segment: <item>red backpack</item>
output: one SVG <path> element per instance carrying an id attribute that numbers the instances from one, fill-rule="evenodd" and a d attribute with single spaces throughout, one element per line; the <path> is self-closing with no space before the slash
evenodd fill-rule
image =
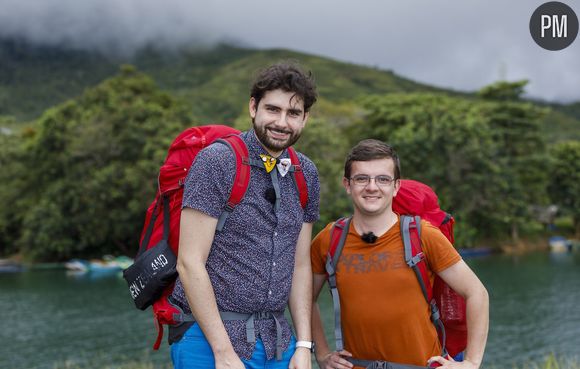
<path id="1" fill-rule="evenodd" d="M 431 310 L 431 319 L 436 328 L 443 349 L 442 356 L 450 355 L 454 357 L 465 350 L 467 342 L 466 307 L 465 300 L 448 286 L 442 279 L 435 275 L 434 285 L 430 284 L 428 276 L 428 268 L 422 248 L 420 235 L 421 229 L 421 218 L 438 227 L 451 243 L 454 243 L 453 230 L 454 218 L 439 208 L 437 196 L 429 186 L 413 180 L 401 180 L 401 186 L 393 201 L 393 211 L 400 214 L 401 233 L 405 250 L 405 261 L 414 271 L 416 275 L 424 296 Z M 326 269 L 334 306 L 335 316 L 335 327 L 336 349 L 340 350 L 344 349 L 340 319 L 340 303 L 336 281 L 336 267 L 346 239 L 351 218 L 342 218 L 336 221 L 331 231 L 330 248 L 327 256 Z"/>
<path id="2" fill-rule="evenodd" d="M 141 236 L 140 249 L 148 250 L 160 244 L 165 239 L 174 253 L 177 257 L 179 244 L 179 230 L 184 184 L 193 161 L 200 150 L 215 142 L 223 143 L 230 148 L 236 157 L 236 171 L 232 188 L 224 211 L 220 217 L 216 231 L 221 231 L 226 218 L 242 200 L 249 185 L 251 165 L 257 165 L 249 156 L 247 147 L 239 135 L 239 131 L 225 125 L 209 125 L 189 128 L 179 134 L 170 147 L 165 161 L 160 170 L 158 180 L 158 189 L 155 199 L 148 208 L 144 225 Z M 155 351 L 159 348 L 163 335 L 163 325 L 175 325 L 181 323 L 175 319 L 180 316 L 183 312 L 168 300 L 174 288 L 174 282 L 163 290 L 160 297 L 153 302 L 153 309 L 154 321 L 158 331 L 157 339 L 153 347 Z M 291 171 L 299 193 L 301 206 L 305 207 L 308 199 L 307 186 L 296 152 L 290 147 L 288 151 L 292 166 Z"/>

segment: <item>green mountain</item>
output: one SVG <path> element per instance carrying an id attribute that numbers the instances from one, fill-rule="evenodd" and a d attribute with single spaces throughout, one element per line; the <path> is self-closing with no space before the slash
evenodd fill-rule
<path id="1" fill-rule="evenodd" d="M 188 102 L 196 116 L 205 119 L 231 120 L 237 117 L 246 102 L 251 76 L 260 68 L 277 60 L 288 59 L 298 60 L 313 71 L 318 82 L 320 95 L 327 100 L 338 103 L 357 98 L 364 95 L 396 92 L 445 91 L 400 77 L 389 71 L 339 62 L 327 58 L 286 50 L 261 50 L 245 49 L 227 45 L 219 45 L 210 49 L 192 48 L 175 51 L 161 52 L 151 48 L 143 49 L 131 58 L 117 58 L 104 56 L 99 53 L 55 47 L 39 46 L 16 40 L 0 40 L 0 116 L 13 116 L 19 121 L 34 119 L 48 108 L 80 94 L 86 89 L 117 73 L 121 64 L 133 64 L 141 71 L 151 76 L 161 88 Z"/>
<path id="2" fill-rule="evenodd" d="M 200 122 L 223 122 L 231 124 L 242 114 L 247 103 L 249 84 L 253 74 L 260 68 L 277 60 L 294 59 L 299 61 L 313 72 L 317 81 L 321 102 L 315 106 L 315 113 L 327 116 L 335 114 L 337 121 L 343 113 L 344 107 L 367 95 L 401 92 L 437 92 L 470 98 L 474 95 L 438 88 L 404 78 L 391 71 L 341 62 L 324 57 L 281 49 L 262 50 L 243 48 L 223 44 L 210 48 L 191 47 L 172 51 L 162 51 L 152 48 L 146 48 L 129 58 L 105 56 L 99 53 L 60 47 L 34 45 L 22 40 L 0 39 L 0 121 L 11 121 L 21 122 L 36 119 L 47 109 L 79 95 L 85 90 L 118 73 L 121 64 L 133 64 L 142 72 L 152 77 L 159 87 L 187 104 L 191 109 L 192 117 Z M 572 104 L 548 104 L 551 110 L 544 119 L 545 133 L 550 143 L 564 139 L 580 139 L 580 102 Z M 352 109 L 348 108 L 346 114 L 352 114 Z"/>

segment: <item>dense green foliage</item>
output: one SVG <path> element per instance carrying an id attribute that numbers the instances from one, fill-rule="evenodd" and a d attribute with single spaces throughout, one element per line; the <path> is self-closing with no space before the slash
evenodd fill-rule
<path id="1" fill-rule="evenodd" d="M 493 159 L 499 166 L 500 170 L 498 174 L 501 179 L 500 194 L 501 200 L 494 209 L 496 213 L 501 214 L 505 222 L 510 224 L 512 238 L 517 240 L 520 228 L 531 218 L 530 205 L 545 205 L 548 200 L 546 190 L 548 180 L 547 175 L 548 167 L 545 138 L 541 133 L 540 121 L 545 112 L 529 103 L 522 103 L 517 101 L 522 93 L 527 81 L 511 83 L 503 82 L 483 88 L 479 95 L 484 99 L 496 102 L 485 107 L 480 114 L 486 118 L 488 126 L 491 131 L 492 139 L 497 148 Z"/>
<path id="2" fill-rule="evenodd" d="M 564 209 L 572 215 L 576 236 L 580 238 L 580 141 L 561 142 L 552 148 L 552 154 L 553 160 L 550 171 L 550 177 L 551 181 L 549 191 L 550 195 L 554 202 L 561 205 Z"/>
<path id="3" fill-rule="evenodd" d="M 156 90 L 152 81 L 130 67 L 125 67 L 120 76 L 106 81 L 74 101 L 70 101 L 47 111 L 25 136 L 13 141 L 10 136 L 3 139 L 11 141 L 2 152 L 2 160 L 6 162 L 7 172 L 2 171 L 3 183 L 0 202 L 15 205 L 4 208 L 0 214 L 1 243 L 11 251 L 19 250 L 34 258 L 57 259 L 80 255 L 98 256 L 108 252 L 131 254 L 139 236 L 144 210 L 154 193 L 156 173 L 171 140 L 180 129 L 188 125 L 188 117 L 183 106 L 178 106 L 171 97 Z"/>
<path id="4" fill-rule="evenodd" d="M 575 105 L 550 107 L 520 100 L 526 82 L 501 82 L 485 87 L 477 95 L 462 95 L 425 86 L 401 78 L 392 73 L 284 50 L 257 51 L 223 46 L 210 50 L 191 50 L 164 54 L 154 50 L 143 50 L 133 58 L 142 74 L 126 66 L 118 76 L 105 80 L 117 63 L 105 58 L 91 59 L 93 54 L 68 51 L 79 69 L 64 67 L 51 70 L 49 65 L 64 63 L 62 51 L 48 52 L 14 44 L 10 50 L 2 43 L 0 63 L 15 73 L 13 77 L 0 68 L 0 79 L 9 82 L 0 86 L 0 201 L 7 206 L 0 208 L 0 255 L 21 253 L 30 258 L 60 260 L 75 256 L 99 256 L 107 252 L 133 255 L 146 208 L 153 197 L 156 174 L 169 144 L 179 130 L 194 124 L 225 123 L 244 130 L 250 127 L 247 108 L 249 84 L 257 69 L 279 59 L 296 58 L 314 72 L 321 94 L 297 148 L 316 162 L 321 180 L 321 219 L 315 230 L 352 210 L 341 183 L 345 154 L 361 138 L 375 137 L 393 144 L 401 156 L 403 176 L 423 181 L 436 188 L 442 207 L 456 216 L 458 245 L 469 246 L 510 238 L 515 239 L 535 222 L 529 206 L 548 204 L 550 199 L 573 216 L 578 231 L 579 192 L 578 187 L 578 122 Z M 60 104 L 45 111 L 37 121 L 21 123 L 59 100 Z M 553 146 L 565 138 L 573 142 Z M 104 79 L 97 87 L 86 88 Z"/>
<path id="5" fill-rule="evenodd" d="M 433 186 L 439 195 L 442 207 L 454 214 L 458 221 L 457 239 L 461 245 L 473 245 L 477 239 L 493 239 L 510 237 L 517 238 L 519 228 L 531 220 L 529 206 L 533 204 L 543 205 L 547 201 L 545 187 L 547 183 L 545 145 L 540 134 L 539 120 L 542 115 L 542 111 L 527 103 L 514 102 L 509 99 L 494 100 L 491 86 L 485 89 L 486 101 L 466 99 L 435 94 L 395 94 L 365 98 L 363 103 L 368 112 L 364 120 L 352 129 L 353 142 L 359 139 L 371 137 L 391 143 L 400 154 L 403 177 L 420 180 Z M 519 86 L 504 84 L 495 87 L 505 89 Z M 505 91 L 501 91 L 501 96 L 508 95 Z"/>

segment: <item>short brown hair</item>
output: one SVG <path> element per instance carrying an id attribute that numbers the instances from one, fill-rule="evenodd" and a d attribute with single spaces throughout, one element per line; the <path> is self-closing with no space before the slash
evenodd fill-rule
<path id="1" fill-rule="evenodd" d="M 344 177 L 350 179 L 352 163 L 356 161 L 368 161 L 380 159 L 390 158 L 393 160 L 395 169 L 394 176 L 396 180 L 400 179 L 400 165 L 399 158 L 393 147 L 381 141 L 374 139 L 366 139 L 361 141 L 351 149 L 346 159 L 344 170 Z"/>
<path id="2" fill-rule="evenodd" d="M 307 73 L 303 71 L 297 62 L 291 61 L 284 61 L 273 65 L 261 71 L 258 75 L 251 89 L 250 95 L 255 101 L 257 106 L 266 92 L 274 90 L 280 89 L 286 92 L 292 92 L 304 101 L 304 111 L 308 112 L 317 99 L 317 94 L 313 76 L 310 71 Z"/>

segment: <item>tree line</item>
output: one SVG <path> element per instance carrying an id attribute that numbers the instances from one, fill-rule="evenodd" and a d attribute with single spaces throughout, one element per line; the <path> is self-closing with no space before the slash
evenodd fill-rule
<path id="1" fill-rule="evenodd" d="M 317 164 L 321 181 L 321 219 L 315 229 L 320 229 L 329 222 L 352 211 L 341 184 L 344 158 L 350 147 L 363 138 L 378 138 L 393 145 L 400 155 L 403 177 L 416 179 L 431 185 L 438 193 L 442 208 L 453 214 L 457 220 L 456 235 L 458 245 L 468 247 L 492 240 L 517 239 L 531 227 L 538 227 L 530 206 L 555 203 L 572 218 L 576 233 L 580 235 L 580 141 L 570 141 L 549 145 L 545 140 L 540 123 L 547 109 L 519 100 L 526 82 L 500 82 L 482 89 L 476 97 L 451 96 L 437 92 L 404 94 L 370 95 L 349 103 L 330 103 L 322 98 L 297 147 Z M 197 120 L 190 107 L 156 87 L 152 79 L 125 65 L 119 75 L 85 91 L 82 96 L 47 110 L 38 120 L 22 129 L 0 135 L 0 255 L 22 254 L 25 258 L 39 260 L 63 260 L 73 257 L 97 257 L 107 253 L 133 255 L 136 251 L 146 208 L 154 197 L 158 169 L 173 138 L 183 129 L 192 125 L 208 123 Z M 242 130 L 251 126 L 246 112 L 231 124 Z"/>

